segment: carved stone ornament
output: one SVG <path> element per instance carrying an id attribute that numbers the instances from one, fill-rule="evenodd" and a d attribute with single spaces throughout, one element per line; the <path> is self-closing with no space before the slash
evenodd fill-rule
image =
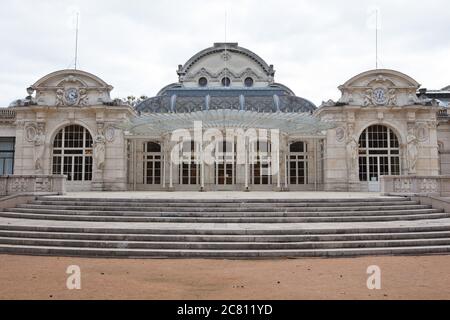
<path id="1" fill-rule="evenodd" d="M 65 105 L 64 94 L 64 90 L 62 89 L 57 89 L 56 94 L 56 106 L 63 106 Z"/>
<path id="2" fill-rule="evenodd" d="M 410 174 L 415 174 L 416 172 L 416 166 L 418 158 L 418 140 L 414 133 L 413 127 L 408 130 L 407 143 L 407 158 L 408 166 Z"/>
<path id="3" fill-rule="evenodd" d="M 183 77 L 183 80 L 193 80 L 197 79 L 201 77 L 206 77 L 213 80 L 221 79 L 222 77 L 226 76 L 232 79 L 233 81 L 245 78 L 246 77 L 251 77 L 255 79 L 263 79 L 260 75 L 250 68 L 247 68 L 239 72 L 234 72 L 230 69 L 226 68 L 216 73 L 208 71 L 206 68 L 203 68 L 198 71 L 194 73 L 190 73 Z"/>
<path id="4" fill-rule="evenodd" d="M 345 128 L 341 127 L 340 127 L 336 129 L 336 141 L 340 143 L 344 141 L 346 137 L 346 132 Z"/>
<path id="5" fill-rule="evenodd" d="M 108 126 L 105 131 L 105 135 L 106 141 L 111 143 L 112 142 L 115 140 L 116 131 L 114 127 L 112 126 Z"/>
<path id="6" fill-rule="evenodd" d="M 412 180 L 408 178 L 396 178 L 394 181 L 394 192 L 405 193 L 411 193 L 412 191 Z"/>
<path id="7" fill-rule="evenodd" d="M 391 89 L 387 90 L 386 88 L 382 87 L 378 87 L 374 89 L 368 89 L 364 92 L 363 97 L 363 105 L 367 107 L 368 106 L 398 106 L 397 99 L 396 89 Z"/>
<path id="8" fill-rule="evenodd" d="M 29 142 L 34 142 L 35 138 L 37 134 L 37 124 L 33 123 L 29 123 L 25 125 L 25 140 Z"/>
<path id="9" fill-rule="evenodd" d="M 427 125 L 425 124 L 419 124 L 417 127 L 416 131 L 417 133 L 417 137 L 420 142 L 424 142 L 428 140 L 429 136 L 429 129 Z"/>
<path id="10" fill-rule="evenodd" d="M 80 96 L 78 104 L 81 106 L 85 106 L 88 105 L 88 99 L 87 90 L 82 88 L 82 89 L 79 90 L 79 94 Z"/>
<path id="11" fill-rule="evenodd" d="M 38 123 L 36 129 L 36 134 L 33 140 L 34 144 L 34 157 L 35 169 L 38 173 L 42 172 L 43 168 L 43 160 L 45 149 L 45 124 L 43 123 Z"/>
<path id="12" fill-rule="evenodd" d="M 104 168 L 105 163 L 106 143 L 106 139 L 104 133 L 104 128 L 103 124 L 99 124 L 98 127 L 97 135 L 94 139 L 94 157 L 96 165 L 98 170 L 103 170 Z"/>
<path id="13" fill-rule="evenodd" d="M 439 184 L 437 180 L 435 179 L 424 179 L 421 181 L 420 188 L 420 192 L 423 193 L 438 193 L 439 191 Z"/>
<path id="14" fill-rule="evenodd" d="M 232 57 L 230 53 L 228 52 L 224 52 L 221 56 L 222 60 L 227 61 L 231 60 Z"/>

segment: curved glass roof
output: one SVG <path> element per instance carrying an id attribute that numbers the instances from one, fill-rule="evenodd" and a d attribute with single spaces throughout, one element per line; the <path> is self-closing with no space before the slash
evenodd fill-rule
<path id="1" fill-rule="evenodd" d="M 171 133 L 175 130 L 182 129 L 194 129 L 194 122 L 201 121 L 204 129 L 214 128 L 223 129 L 231 128 L 248 130 L 249 129 L 277 129 L 284 133 L 292 135 L 297 135 L 322 136 L 324 130 L 330 129 L 335 126 L 330 123 L 321 121 L 307 113 L 284 113 L 280 112 L 272 113 L 263 113 L 252 111 L 244 111 L 224 109 L 193 112 L 185 114 L 179 113 L 150 113 L 139 116 L 137 116 L 120 126 L 124 131 L 134 135 L 145 135 L 160 136 Z"/>
<path id="2" fill-rule="evenodd" d="M 313 113 L 317 108 L 313 103 L 303 98 L 297 97 L 287 90 L 281 87 L 269 86 L 271 87 L 255 88 L 194 88 L 170 87 L 163 91 L 162 94 L 156 97 L 147 99 L 136 106 L 137 111 L 143 113 L 187 113 L 212 110 L 228 110 L 251 111 L 265 113 Z"/>

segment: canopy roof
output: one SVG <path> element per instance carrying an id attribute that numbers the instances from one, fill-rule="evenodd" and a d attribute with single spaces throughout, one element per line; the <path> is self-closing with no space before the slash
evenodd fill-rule
<path id="1" fill-rule="evenodd" d="M 323 122 L 307 113 L 262 113 L 251 111 L 244 111 L 224 109 L 218 110 L 211 110 L 188 113 L 150 113 L 133 118 L 121 126 L 122 129 L 132 135 L 141 135 L 160 136 L 171 133 L 178 129 L 185 129 L 189 130 L 194 128 L 194 122 L 201 121 L 204 129 L 214 128 L 223 129 L 229 128 L 233 129 L 278 129 L 280 132 L 292 135 L 323 135 L 323 131 L 334 127 L 332 123 Z"/>

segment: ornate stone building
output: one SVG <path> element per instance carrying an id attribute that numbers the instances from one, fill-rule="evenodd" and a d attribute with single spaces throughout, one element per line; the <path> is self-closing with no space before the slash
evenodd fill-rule
<path id="1" fill-rule="evenodd" d="M 312 102 L 297 96 L 286 86 L 275 81 L 275 69 L 256 54 L 233 43 L 219 43 L 198 53 L 178 68 L 178 82 L 166 86 L 154 97 L 133 103 L 111 98 L 112 86 L 96 76 L 79 70 L 63 70 L 49 74 L 27 89 L 29 97 L 13 102 L 10 107 L 0 110 L 0 174 L 21 176 L 32 175 L 66 175 L 68 190 L 191 190 L 208 191 L 231 190 L 271 190 L 278 191 L 301 190 L 379 191 L 380 176 L 436 176 L 450 171 L 449 161 L 442 159 L 449 147 L 450 128 L 446 117 L 445 100 L 421 90 L 419 83 L 405 74 L 391 70 L 371 70 L 355 76 L 340 87 L 343 96 L 336 102 L 329 100 L 317 108 Z"/>

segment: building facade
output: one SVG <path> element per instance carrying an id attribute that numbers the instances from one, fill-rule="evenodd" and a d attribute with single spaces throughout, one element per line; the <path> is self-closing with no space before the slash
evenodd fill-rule
<path id="1" fill-rule="evenodd" d="M 66 175 L 68 191 L 183 190 L 210 191 L 255 191 L 262 190 L 285 191 L 379 191 L 380 176 L 436 176 L 450 172 L 450 123 L 446 112 L 448 88 L 440 91 L 421 90 L 419 83 L 405 74 L 392 70 L 372 70 L 357 75 L 338 88 L 343 94 L 337 102 L 330 100 L 317 107 L 307 99 L 298 97 L 286 86 L 275 81 L 275 69 L 256 54 L 233 43 L 218 43 L 198 53 L 178 68 L 178 81 L 165 87 L 154 97 L 133 102 L 111 98 L 112 86 L 93 74 L 78 70 L 62 70 L 47 75 L 28 88 L 28 96 L 0 110 L 0 175 Z"/>

